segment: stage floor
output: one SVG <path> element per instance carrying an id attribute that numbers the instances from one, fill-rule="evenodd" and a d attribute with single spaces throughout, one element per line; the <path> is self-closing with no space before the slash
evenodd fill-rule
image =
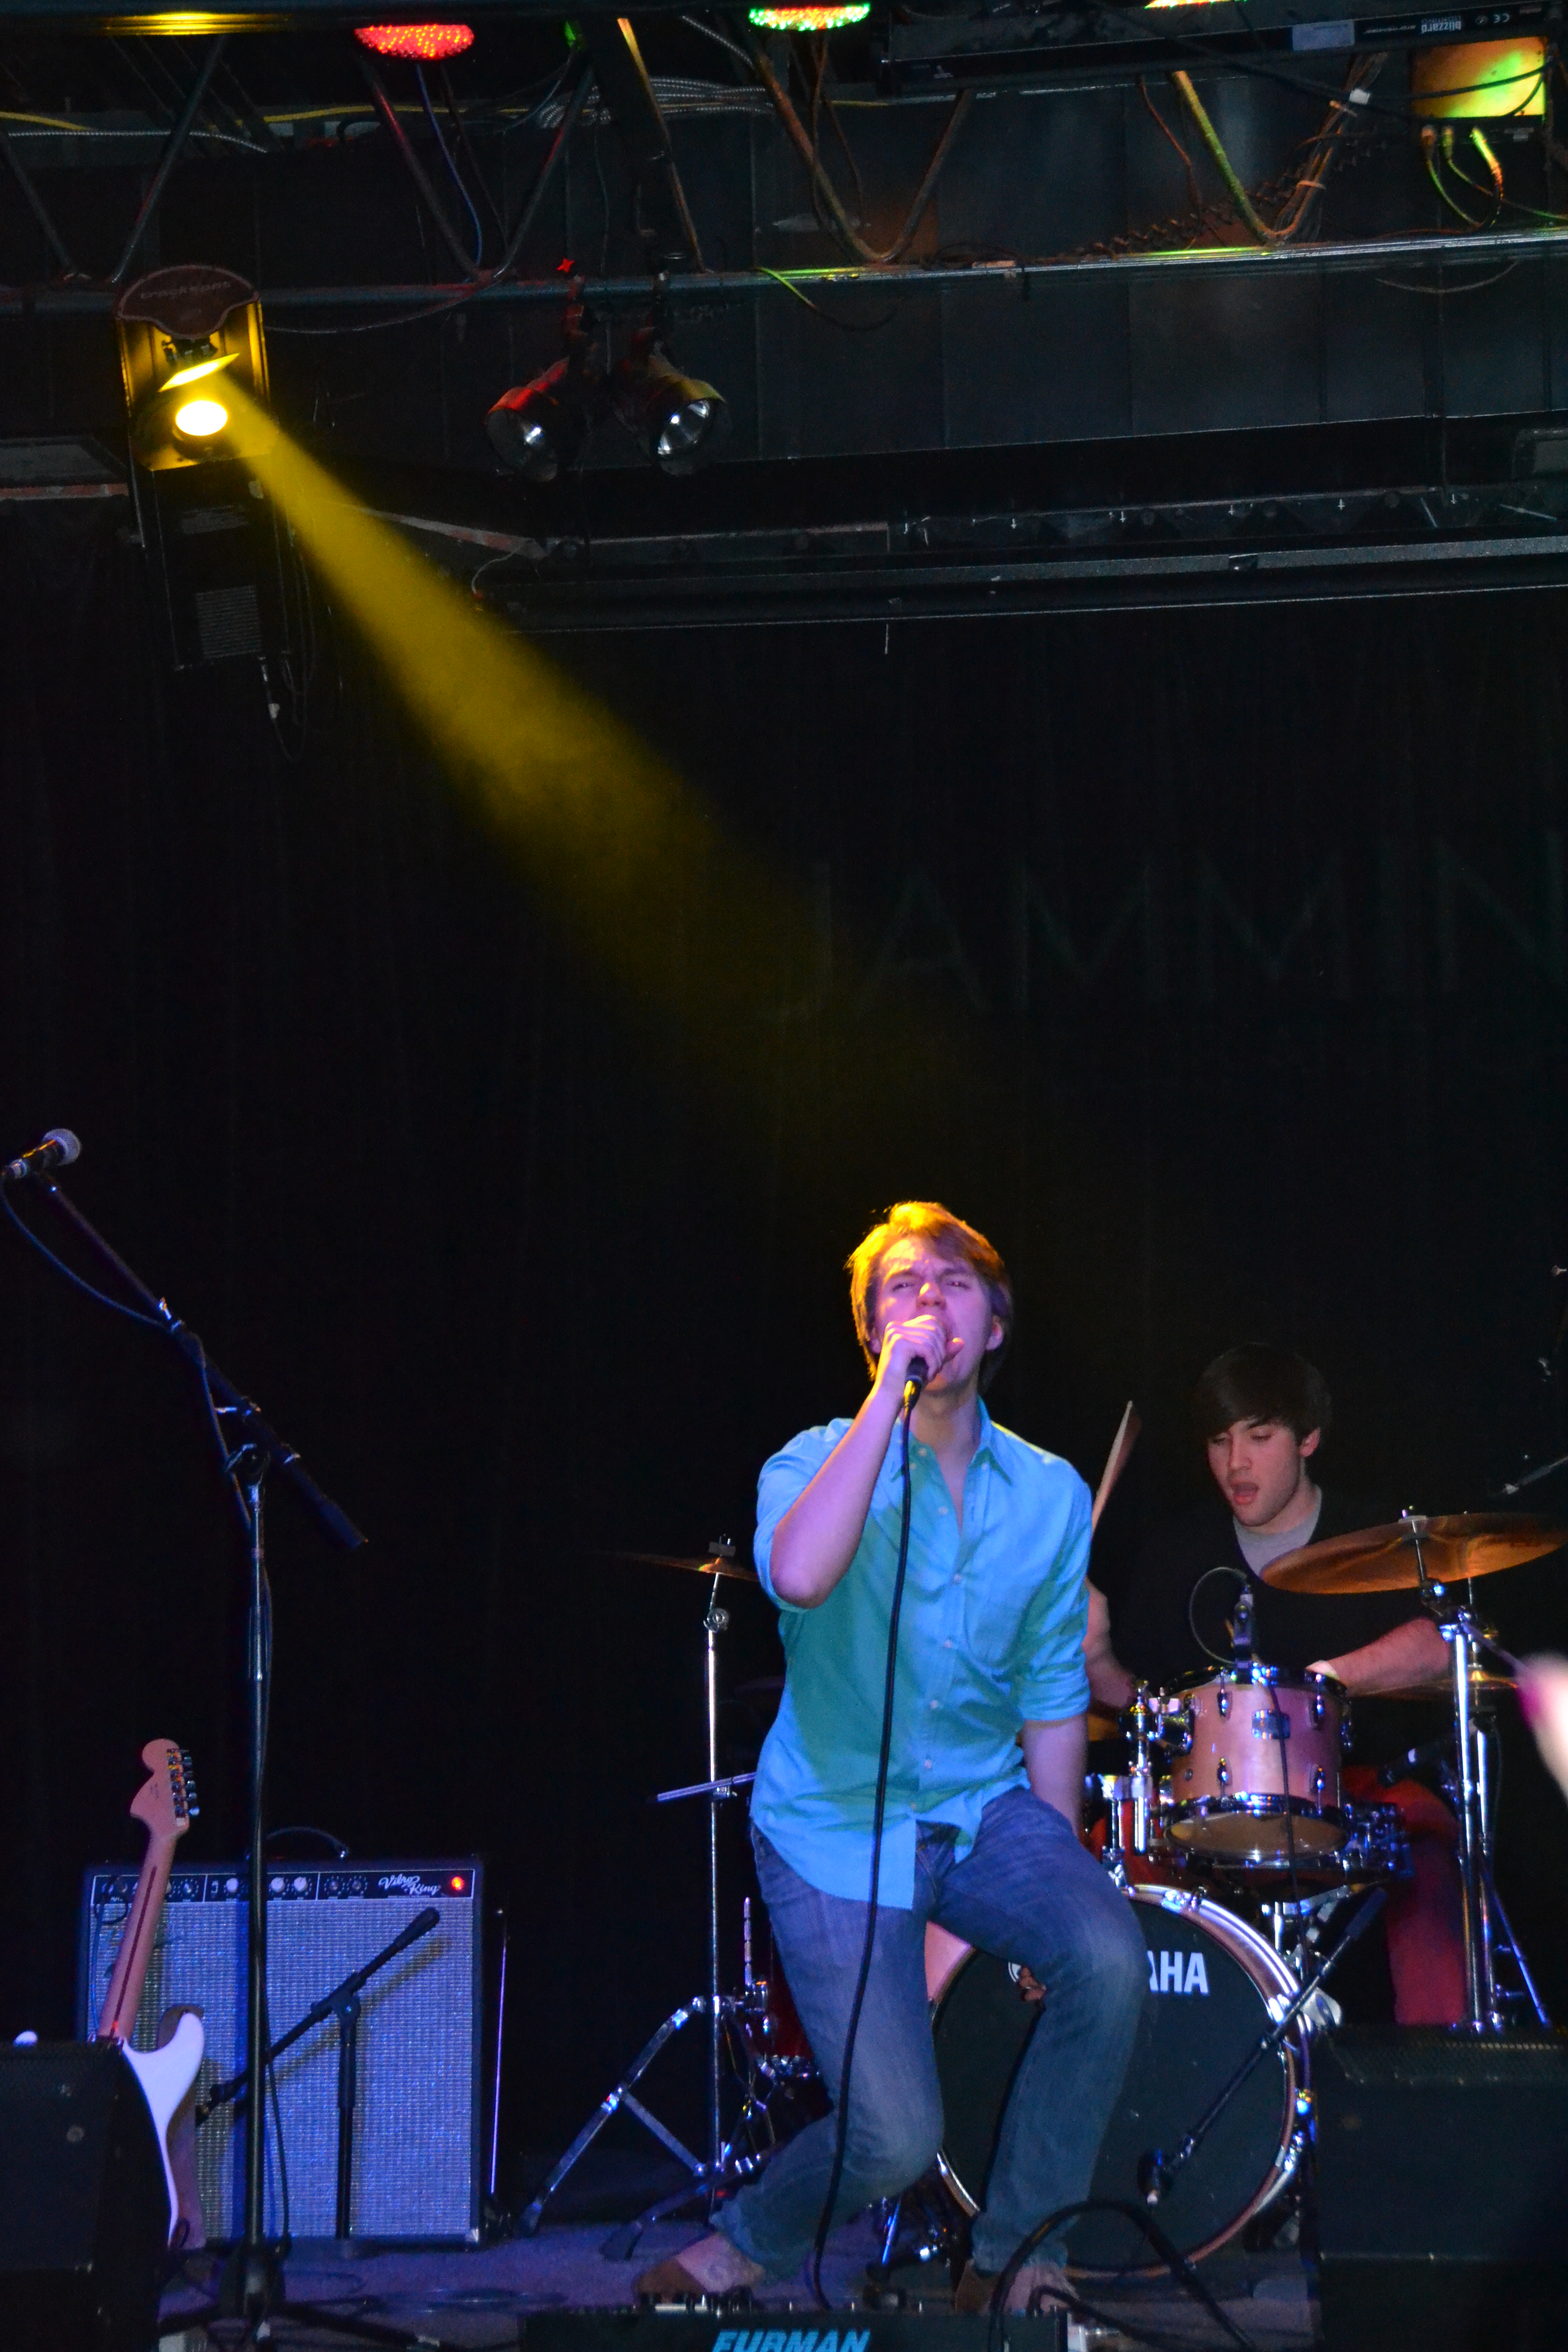
<path id="1" fill-rule="evenodd" d="M 357 2315 L 472 2352 L 514 2347 L 529 2312 L 629 2305 L 633 2280 L 645 2265 L 688 2242 L 695 2232 L 689 2222 L 650 2228 L 632 2263 L 608 2262 L 602 2252 L 610 2224 L 546 2223 L 532 2240 L 512 2239 L 484 2249 L 436 2252 L 355 2251 L 345 2259 L 332 2243 L 298 2246 L 287 2265 L 288 2290 L 295 2299 L 323 2304 L 345 2320 Z M 1260 2352 L 1293 2352 L 1313 2341 L 1314 2312 L 1305 2267 L 1295 2253 L 1222 2253 L 1202 2267 L 1211 2291 Z M 1214 2320 L 1188 2297 L 1166 2284 L 1136 2283 L 1089 2295 L 1110 2318 L 1125 2318 L 1196 2347 L 1225 2342 Z M 197 2306 L 208 2260 L 198 2254 L 189 2263 L 193 2282 L 165 2297 L 160 2352 L 200 2352 L 232 2340 L 237 2330 L 216 2326 L 210 2335 L 183 2327 L 180 2315 Z M 825 2286 L 836 2305 L 859 2295 L 874 2241 L 868 2221 L 840 2232 L 825 2268 Z M 344 2345 L 353 2339 L 303 2321 L 277 2323 L 276 2341 L 298 2348 Z M 805 2283 L 784 2282 L 759 2290 L 758 2306 L 810 2306 Z M 1100 2352 L 1132 2342 L 1117 2332 L 1081 2338 Z"/>

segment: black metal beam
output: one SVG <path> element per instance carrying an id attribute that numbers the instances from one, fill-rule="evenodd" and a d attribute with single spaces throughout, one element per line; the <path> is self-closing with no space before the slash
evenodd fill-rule
<path id="1" fill-rule="evenodd" d="M 505 279 L 510 272 L 535 218 L 556 168 L 563 157 L 593 84 L 593 70 L 590 58 L 584 53 L 575 65 L 563 114 L 553 140 L 493 273 L 494 279 Z"/>
<path id="2" fill-rule="evenodd" d="M 1039 261 L 1005 260 L 966 265 L 819 268 L 780 272 L 748 270 L 674 273 L 663 291 L 669 301 L 792 297 L 795 289 L 816 297 L 841 292 L 926 295 L 943 289 L 992 285 L 1001 293 L 1054 282 L 1247 276 L 1253 273 L 1338 276 L 1379 272 L 1391 265 L 1464 291 L 1472 269 L 1568 254 L 1568 227 L 1380 238 L 1296 247 L 1191 250 Z M 262 290 L 263 308 L 280 312 L 423 309 L 450 302 L 560 305 L 563 280 L 555 274 L 542 279 L 285 287 Z M 111 292 L 75 285 L 0 289 L 0 315 L 93 316 L 111 309 Z M 640 276 L 587 280 L 586 295 L 596 310 L 647 306 L 648 281 Z"/>
<path id="3" fill-rule="evenodd" d="M 952 618 L 1370 600 L 1568 588 L 1568 535 L 1561 538 L 1447 539 L 1416 545 L 1405 543 L 1132 557 L 1108 555 L 1008 564 L 942 563 L 760 569 L 742 575 L 658 573 L 642 579 L 574 580 L 567 576 L 499 588 L 489 601 L 525 633 L 843 623 L 882 625 Z"/>
<path id="4" fill-rule="evenodd" d="M 170 176 L 186 143 L 226 46 L 227 34 L 220 31 L 213 38 L 191 91 L 167 139 L 152 180 L 144 194 L 124 249 L 108 281 L 111 288 L 122 284 L 157 209 Z"/>
<path id="5" fill-rule="evenodd" d="M 590 14 L 583 18 L 578 31 L 593 62 L 595 77 L 621 142 L 633 187 L 635 224 L 651 273 L 677 271 L 688 267 L 703 269 L 698 236 L 675 160 L 668 130 L 628 18 Z"/>

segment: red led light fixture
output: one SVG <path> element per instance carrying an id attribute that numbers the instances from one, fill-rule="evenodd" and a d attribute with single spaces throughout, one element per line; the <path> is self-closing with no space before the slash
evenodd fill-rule
<path id="1" fill-rule="evenodd" d="M 432 63 L 461 53 L 472 46 L 475 37 L 472 28 L 465 24 L 429 24 L 378 25 L 355 27 L 356 40 L 379 55 Z"/>

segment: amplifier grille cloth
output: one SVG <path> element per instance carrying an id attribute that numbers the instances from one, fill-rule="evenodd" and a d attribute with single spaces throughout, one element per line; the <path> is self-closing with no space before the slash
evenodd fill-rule
<path id="1" fill-rule="evenodd" d="M 273 2040 L 432 1904 L 441 1922 L 365 1986 L 359 2028 L 352 2234 L 371 2239 L 473 2239 L 479 2228 L 480 1872 L 470 1858 L 442 1864 L 372 1863 L 273 1871 L 268 1911 L 268 1996 Z M 206 2043 L 198 2095 L 243 2065 L 247 1904 L 243 1864 L 209 1864 L 200 1871 L 173 1873 L 138 2015 L 135 2044 L 151 2047 L 166 2008 L 185 2002 L 203 2010 Z M 276 2070 L 288 2179 L 290 2229 L 295 2238 L 331 2238 L 335 2227 L 338 2027 L 331 2017 L 281 2056 Z M 87 1873 L 79 1950 L 79 2030 L 90 2033 L 111 1974 L 136 1873 L 107 1865 Z M 213 2114 L 197 2137 L 198 2177 L 208 2237 L 237 2238 L 243 2228 L 243 2111 L 228 2104 Z M 274 2232 L 283 2226 L 272 2116 L 268 2114 L 267 2224 Z"/>

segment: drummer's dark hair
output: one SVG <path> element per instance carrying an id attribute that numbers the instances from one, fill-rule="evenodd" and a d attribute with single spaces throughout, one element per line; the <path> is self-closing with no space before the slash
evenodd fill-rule
<path id="1" fill-rule="evenodd" d="M 1247 1343 L 1227 1349 L 1208 1365 L 1198 1381 L 1192 1401 L 1193 1426 L 1204 1444 L 1238 1422 L 1280 1422 L 1289 1426 L 1299 1441 L 1316 1430 L 1326 1435 L 1332 1421 L 1331 1401 L 1324 1378 L 1315 1366 L 1296 1352 L 1266 1343 Z"/>

